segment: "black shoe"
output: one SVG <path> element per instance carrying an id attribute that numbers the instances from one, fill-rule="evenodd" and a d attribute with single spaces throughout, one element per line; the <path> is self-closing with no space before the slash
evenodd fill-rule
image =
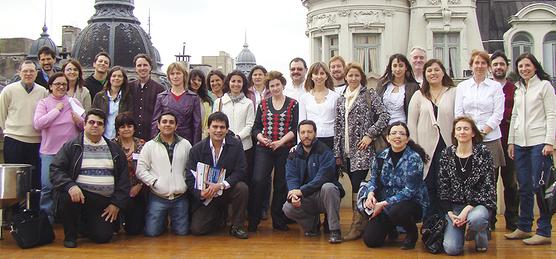
<path id="1" fill-rule="evenodd" d="M 286 225 L 273 225 L 273 228 L 280 231 L 288 231 L 289 229 L 290 228 Z"/>
<path id="2" fill-rule="evenodd" d="M 416 240 L 414 240 L 406 238 L 403 242 L 401 248 L 403 250 L 410 250 L 415 248 L 416 244 Z"/>
<path id="3" fill-rule="evenodd" d="M 248 232 L 257 232 L 258 226 L 253 224 L 249 224 L 248 227 Z"/>
<path id="4" fill-rule="evenodd" d="M 248 233 L 243 230 L 243 228 L 234 226 L 232 226 L 229 233 L 230 233 L 230 235 L 235 237 L 239 239 L 248 239 Z"/>
<path id="5" fill-rule="evenodd" d="M 311 230 L 304 232 L 304 236 L 307 237 L 315 237 L 320 236 L 320 231 L 318 229 L 314 229 L 312 230 Z"/>
<path id="6" fill-rule="evenodd" d="M 64 247 L 69 248 L 76 248 L 77 246 L 77 242 L 73 240 L 64 240 L 63 243 Z"/>
<path id="7" fill-rule="evenodd" d="M 343 239 L 342 238 L 341 231 L 339 230 L 331 230 L 330 232 L 329 243 L 336 244 L 341 243 Z"/>

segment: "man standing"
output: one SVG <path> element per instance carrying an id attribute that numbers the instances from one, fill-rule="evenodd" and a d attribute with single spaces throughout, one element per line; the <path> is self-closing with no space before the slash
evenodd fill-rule
<path id="1" fill-rule="evenodd" d="M 19 74 L 21 80 L 8 85 L 4 88 L 0 94 L 0 125 L 4 134 L 4 150 L 3 152 L 5 163 L 22 164 L 29 164 L 34 166 L 32 177 L 32 187 L 40 190 L 41 180 L 39 151 L 41 139 L 41 135 L 40 131 L 35 130 L 33 126 L 34 113 L 38 102 L 49 94 L 47 90 L 34 82 L 37 75 L 36 65 L 31 61 L 27 60 L 20 65 Z"/>
<path id="2" fill-rule="evenodd" d="M 38 53 L 39 63 L 41 68 L 38 72 L 38 74 L 34 82 L 48 89 L 48 81 L 51 75 L 59 71 L 53 66 L 56 61 L 56 54 L 53 50 L 46 46 L 40 48 Z"/>
<path id="3" fill-rule="evenodd" d="M 346 86 L 345 77 L 345 66 L 346 68 L 345 60 L 340 56 L 335 56 L 330 59 L 329 64 L 330 71 L 334 84 L 335 88 L 335 92 L 341 95 L 342 95 L 344 91 Z"/>
<path id="4" fill-rule="evenodd" d="M 505 96 L 504 105 L 504 114 L 500 126 L 502 137 L 502 147 L 506 161 L 506 166 L 501 167 L 500 174 L 502 178 L 504 189 L 504 196 L 505 210 L 504 214 L 506 223 L 506 229 L 513 231 L 517 228 L 519 203 L 518 188 L 514 167 L 513 160 L 509 158 L 507 151 L 507 147 L 509 128 L 512 112 L 514 100 L 514 92 L 516 88 L 512 82 L 506 80 L 506 76 L 508 68 L 508 60 L 505 54 L 500 51 L 496 51 L 491 56 L 493 79 L 498 82 L 503 86 L 503 91 Z M 496 222 L 496 215 L 494 214 L 491 220 L 491 230 L 493 230 Z M 498 172 L 494 181 L 498 182 Z"/>
<path id="5" fill-rule="evenodd" d="M 326 213 L 330 232 L 329 243 L 341 243 L 342 239 L 340 227 L 340 221 L 339 214 L 341 197 L 345 195 L 344 191 L 336 176 L 334 155 L 328 146 L 316 138 L 316 124 L 310 120 L 305 120 L 299 123 L 298 130 L 301 141 L 289 156 L 286 165 L 286 179 L 289 192 L 287 197 L 288 201 L 283 205 L 283 210 L 286 216 L 298 222 L 305 232 L 305 236 L 310 237 L 319 235 L 318 224 L 318 216 L 322 213 Z"/>
<path id="6" fill-rule="evenodd" d="M 228 205 L 231 205 L 231 224 L 230 235 L 240 239 L 247 239 L 248 235 L 243 226 L 244 224 L 248 200 L 248 188 L 244 181 L 246 173 L 246 160 L 241 141 L 232 135 L 228 135 L 229 121 L 226 115 L 221 112 L 215 112 L 208 117 L 208 127 L 209 137 L 204 139 L 196 144 L 190 151 L 186 167 L 189 175 L 185 178 L 189 180 L 193 177 L 191 172 L 196 170 L 198 162 L 220 169 L 226 169 L 223 183 L 209 183 L 203 191 L 195 189 L 193 182 L 188 183 L 188 188 L 194 195 L 196 206 L 192 206 L 193 212 L 191 222 L 191 232 L 195 235 L 202 235 L 214 231 L 226 221 L 225 217 L 228 209 Z M 200 203 L 208 199 L 213 199 L 206 205 Z M 221 191 L 222 195 L 217 195 Z"/>
<path id="7" fill-rule="evenodd" d="M 74 139 L 67 142 L 56 155 L 50 167 L 50 180 L 59 200 L 58 204 L 65 235 L 63 245 L 68 248 L 77 248 L 77 237 L 78 229 L 83 230 L 85 235 L 95 242 L 100 243 L 106 243 L 110 241 L 113 235 L 114 223 L 118 218 L 119 211 L 125 207 L 129 199 L 130 184 L 129 182 L 126 156 L 118 145 L 103 137 L 106 114 L 100 109 L 91 109 L 86 113 L 85 120 L 84 132 Z"/>
<path id="8" fill-rule="evenodd" d="M 108 53 L 104 52 L 100 52 L 95 56 L 93 64 L 94 73 L 88 77 L 85 81 L 85 85 L 88 89 L 91 95 L 91 100 L 93 100 L 97 93 L 101 91 L 107 79 L 107 74 L 110 67 L 111 59 Z"/>
<path id="9" fill-rule="evenodd" d="M 426 61 L 426 51 L 421 47 L 416 46 L 411 49 L 410 54 L 410 60 L 416 80 L 421 86 L 423 82 L 423 75 L 424 77 L 423 70 L 424 64 Z"/>
<path id="10" fill-rule="evenodd" d="M 137 166 L 136 177 L 149 187 L 151 191 L 148 201 L 145 228 L 145 236 L 158 236 L 164 232 L 168 213 L 170 218 L 172 232 L 177 235 L 186 235 L 189 227 L 188 210 L 188 202 L 185 194 L 189 185 L 194 183 L 193 177 L 186 179 L 186 172 L 185 165 L 192 145 L 185 139 L 176 134 L 177 124 L 176 116 L 170 110 L 162 113 L 158 120 L 159 134 L 154 138 L 146 143 L 141 151 Z"/>
<path id="11" fill-rule="evenodd" d="M 307 66 L 305 60 L 299 57 L 296 57 L 290 61 L 289 70 L 290 68 L 290 76 L 292 81 L 286 84 L 285 88 L 283 92 L 285 95 L 296 100 L 298 100 L 306 91 L 304 87 L 305 78 L 307 71 Z"/>
<path id="12" fill-rule="evenodd" d="M 164 87 L 155 81 L 151 79 L 152 61 L 150 57 L 145 54 L 137 54 L 134 59 L 135 69 L 139 80 L 132 81 L 129 85 L 132 92 L 133 100 L 133 111 L 134 119 L 137 123 L 137 127 L 135 130 L 135 136 L 141 139 L 148 140 L 151 138 L 151 126 L 155 103 L 158 94 L 164 91 Z"/>

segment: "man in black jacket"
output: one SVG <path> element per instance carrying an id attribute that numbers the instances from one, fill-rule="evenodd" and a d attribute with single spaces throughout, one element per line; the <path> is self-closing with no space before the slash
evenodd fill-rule
<path id="1" fill-rule="evenodd" d="M 117 218 L 120 210 L 124 208 L 129 199 L 130 186 L 129 182 L 126 156 L 118 145 L 103 137 L 106 115 L 100 109 L 93 109 L 86 112 L 84 133 L 73 140 L 68 141 L 56 155 L 50 167 L 50 180 L 55 192 L 65 235 L 64 246 L 70 248 L 76 247 L 78 225 L 83 224 L 79 229 L 85 230 L 84 234 L 97 243 L 104 243 L 109 242 L 113 234 L 113 225 Z"/>
<path id="2" fill-rule="evenodd" d="M 221 112 L 217 112 L 210 115 L 208 119 L 208 128 L 209 136 L 196 144 L 189 152 L 189 158 L 186 165 L 187 171 L 186 181 L 188 188 L 193 194 L 193 203 L 198 205 L 192 208 L 191 233 L 195 235 L 203 235 L 215 230 L 225 222 L 227 209 L 231 203 L 232 210 L 230 235 L 240 239 L 247 239 L 249 234 L 244 230 L 245 212 L 247 207 L 248 197 L 248 188 L 244 181 L 247 164 L 241 141 L 232 135 L 228 135 L 229 122 L 227 116 Z M 195 179 L 191 172 L 196 171 L 198 162 L 217 168 L 226 169 L 223 183 L 209 183 L 204 190 L 195 189 L 194 184 Z M 206 201 L 212 199 L 207 205 L 202 203 Z"/>

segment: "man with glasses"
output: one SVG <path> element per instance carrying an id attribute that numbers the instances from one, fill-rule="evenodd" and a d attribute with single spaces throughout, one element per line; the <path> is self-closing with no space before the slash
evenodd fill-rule
<path id="1" fill-rule="evenodd" d="M 76 138 L 67 142 L 56 155 L 50 167 L 50 180 L 58 201 L 58 207 L 64 229 L 64 247 L 73 248 L 77 247 L 77 235 L 78 231 L 97 243 L 106 243 L 110 241 L 113 234 L 114 226 L 120 210 L 125 206 L 129 199 L 129 192 L 130 188 L 126 156 L 118 145 L 103 137 L 107 115 L 100 109 L 91 109 L 86 113 L 84 131 Z"/>
<path id="2" fill-rule="evenodd" d="M 296 100 L 298 100 L 306 91 L 304 87 L 305 78 L 307 71 L 307 66 L 305 60 L 299 57 L 296 57 L 290 61 L 289 69 L 290 71 L 290 76 L 292 81 L 287 83 L 283 93 L 287 96 Z"/>
<path id="3" fill-rule="evenodd" d="M 53 50 L 46 46 L 44 46 L 39 49 L 38 54 L 38 59 L 40 67 L 41 68 L 37 71 L 37 75 L 34 81 L 38 84 L 48 89 L 48 81 L 50 77 L 55 73 L 60 72 L 57 68 L 53 67 L 56 62 L 56 54 Z M 21 76 L 17 75 L 12 81 L 15 82 L 21 80 Z"/>

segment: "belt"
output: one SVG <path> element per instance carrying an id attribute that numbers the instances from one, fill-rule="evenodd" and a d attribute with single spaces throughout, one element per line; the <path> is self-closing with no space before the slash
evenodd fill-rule
<path id="1" fill-rule="evenodd" d="M 167 196 L 160 195 L 152 191 L 151 192 L 151 193 L 160 198 L 168 200 L 173 200 L 177 199 L 182 196 L 184 195 L 184 193 L 176 194 L 171 194 Z"/>

